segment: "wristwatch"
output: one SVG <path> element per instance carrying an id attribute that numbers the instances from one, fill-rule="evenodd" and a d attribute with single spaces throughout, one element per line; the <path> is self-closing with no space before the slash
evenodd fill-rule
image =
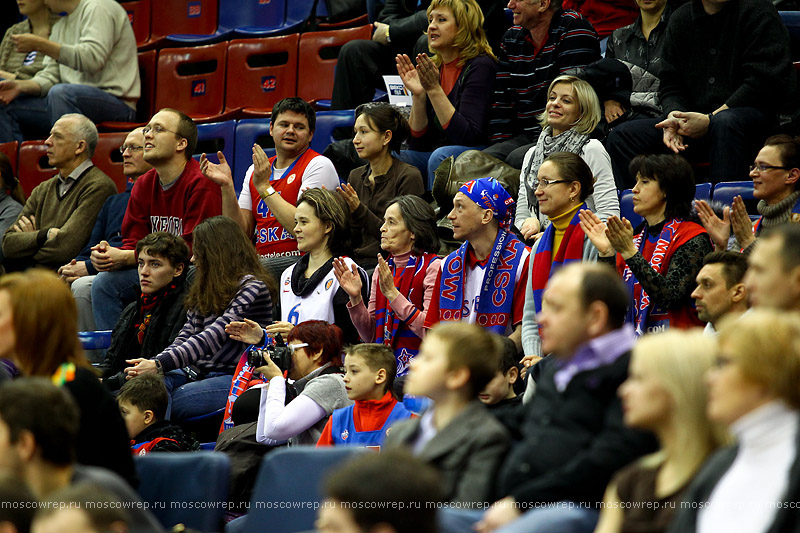
<path id="1" fill-rule="evenodd" d="M 262 198 L 267 198 L 271 196 L 276 193 L 276 191 L 271 185 L 266 188 L 265 194 L 262 195 Z"/>
<path id="2" fill-rule="evenodd" d="M 387 24 L 385 33 L 386 41 L 387 43 L 391 43 L 390 33 L 390 29 L 388 25 Z"/>

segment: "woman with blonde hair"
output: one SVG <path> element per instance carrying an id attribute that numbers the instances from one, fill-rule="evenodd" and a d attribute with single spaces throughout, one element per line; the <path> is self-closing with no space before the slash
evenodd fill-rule
<path id="1" fill-rule="evenodd" d="M 615 476 L 606 491 L 604 503 L 595 533 L 614 533 L 630 531 L 664 532 L 679 506 L 687 486 L 706 459 L 725 439 L 724 432 L 706 416 L 707 395 L 704 377 L 713 364 L 716 347 L 713 339 L 702 334 L 700 330 L 686 331 L 675 330 L 644 337 L 635 345 L 629 369 L 629 377 L 620 387 L 618 393 L 622 401 L 624 421 L 627 426 L 652 432 L 659 440 L 660 450 L 626 467 Z"/>
<path id="2" fill-rule="evenodd" d="M 126 428 L 115 401 L 99 380 L 85 356 L 78 337 L 77 308 L 69 287 L 53 272 L 42 269 L 32 269 L 22 273 L 13 273 L 0 277 L 0 357 L 12 361 L 23 375 L 50 378 L 57 386 L 62 386 L 71 393 L 80 409 L 80 422 L 76 445 L 77 463 L 111 469 L 133 484 L 136 479 Z"/>
<path id="3" fill-rule="evenodd" d="M 589 210 L 595 213 L 604 221 L 613 215 L 620 215 L 619 201 L 611 167 L 610 157 L 600 141 L 589 137 L 601 119 L 600 103 L 596 94 L 589 83 L 574 76 L 562 75 L 552 81 L 548 90 L 548 98 L 544 112 L 538 117 L 543 130 L 535 146 L 527 151 L 523 163 L 515 219 L 515 224 L 527 242 L 544 230 L 550 222 L 547 216 L 541 212 L 535 193 L 538 185 L 539 166 L 551 154 L 557 152 L 570 152 L 581 156 L 591 170 L 594 177 L 594 192 L 585 200 Z"/>
<path id="4" fill-rule="evenodd" d="M 736 445 L 719 451 L 709 459 L 690 486 L 670 531 L 683 533 L 729 531 L 766 532 L 787 532 L 800 530 L 800 516 L 796 504 L 800 499 L 800 387 L 800 320 L 797 314 L 758 309 L 750 312 L 744 318 L 724 324 L 719 331 L 719 351 L 715 366 L 707 373 L 708 395 L 708 415 L 711 420 L 728 426 L 737 441 Z"/>
<path id="5" fill-rule="evenodd" d="M 433 57 L 422 54 L 417 55 L 415 68 L 407 54 L 398 54 L 396 59 L 398 72 L 406 88 L 413 95 L 410 119 L 411 135 L 408 150 L 399 153 L 400 159 L 417 167 L 428 179 L 428 189 L 432 188 L 433 172 L 441 161 L 447 157 L 486 144 L 489 112 L 497 67 L 497 61 L 486 38 L 483 13 L 476 0 L 433 0 L 428 7 L 428 45 Z"/>

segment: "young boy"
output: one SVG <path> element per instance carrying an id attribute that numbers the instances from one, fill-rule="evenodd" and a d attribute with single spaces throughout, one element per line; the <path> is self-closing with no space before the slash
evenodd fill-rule
<path id="1" fill-rule="evenodd" d="M 519 377 L 518 356 L 515 344 L 507 337 L 497 336 L 502 343 L 503 349 L 500 364 L 494 376 L 478 396 L 481 402 L 488 407 L 490 411 L 508 430 L 513 440 L 522 439 L 521 429 L 522 395 L 515 394 L 515 386 Z"/>
<path id="2" fill-rule="evenodd" d="M 394 422 L 412 417 L 411 413 L 394 397 L 392 389 L 396 373 L 396 360 L 390 347 L 380 344 L 360 344 L 351 347 L 348 351 L 344 362 L 346 371 L 344 381 L 349 399 L 355 401 L 354 405 L 333 411 L 318 441 L 317 446 L 343 445 L 362 446 L 379 449 Z"/>
<path id="3" fill-rule="evenodd" d="M 126 425 L 131 442 L 132 452 L 137 455 L 144 455 L 153 451 L 161 451 L 178 452 L 199 450 L 199 444 L 195 439 L 187 435 L 178 427 L 163 419 L 168 406 L 168 394 L 161 377 L 153 374 L 144 374 L 128 381 L 120 390 L 117 400 L 119 408 Z"/>
<path id="4" fill-rule="evenodd" d="M 439 323 L 430 329 L 422 343 L 418 354 L 413 361 L 405 386 L 406 393 L 430 397 L 434 405 L 419 418 L 397 423 L 387 438 L 386 447 L 407 445 L 415 455 L 437 467 L 441 474 L 446 499 L 456 502 L 489 502 L 495 475 L 508 448 L 508 433 L 477 398 L 479 392 L 483 390 L 496 373 L 500 356 L 500 346 L 488 331 L 476 325 L 459 322 Z"/>

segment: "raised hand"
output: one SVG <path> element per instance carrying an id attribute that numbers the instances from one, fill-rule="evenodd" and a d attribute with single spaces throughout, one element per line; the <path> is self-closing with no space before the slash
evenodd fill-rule
<path id="1" fill-rule="evenodd" d="M 337 192 L 341 195 L 346 202 L 349 208 L 351 213 L 354 213 L 361 203 L 357 193 L 350 183 L 346 183 L 336 188 Z"/>
<path id="2" fill-rule="evenodd" d="M 335 258 L 333 262 L 333 268 L 334 274 L 341 288 L 349 295 L 350 299 L 351 305 L 356 305 L 362 301 L 361 290 L 363 285 L 356 265 L 354 263 L 349 269 L 343 258 Z"/>
<path id="3" fill-rule="evenodd" d="M 600 256 L 607 257 L 615 255 L 615 251 L 606 233 L 606 224 L 601 221 L 598 216 L 589 210 L 581 210 L 579 213 L 580 226 L 582 230 L 598 251 Z"/>
<path id="4" fill-rule="evenodd" d="M 406 89 L 414 96 L 423 96 L 425 92 L 419 77 L 419 73 L 412 63 L 408 55 L 404 54 L 398 54 L 396 57 L 396 64 L 398 73 Z"/>
<path id="5" fill-rule="evenodd" d="M 379 253 L 378 256 L 378 263 L 376 267 L 378 270 L 378 275 L 379 287 L 381 291 L 387 299 L 387 300 L 391 302 L 400 294 L 395 285 L 391 269 L 387 263 Z"/>
<path id="6" fill-rule="evenodd" d="M 606 225 L 606 234 L 613 248 L 626 260 L 632 256 L 637 252 L 633 242 L 633 230 L 632 226 L 628 220 L 624 218 L 621 219 L 615 216 L 611 216 Z"/>
<path id="7" fill-rule="evenodd" d="M 704 200 L 695 200 L 695 207 L 701 222 L 711 238 L 717 250 L 725 250 L 731 233 L 730 207 L 726 206 L 723 209 L 723 219 L 719 218 L 709 204 Z"/>
<path id="8" fill-rule="evenodd" d="M 742 197 L 737 195 L 734 199 L 732 204 L 731 223 L 731 227 L 738 242 L 742 248 L 746 248 L 755 241 L 755 236 L 753 232 L 753 226 L 748 214 Z"/>
<path id="9" fill-rule="evenodd" d="M 252 148 L 252 158 L 254 169 L 251 179 L 257 191 L 264 191 L 269 185 L 269 180 L 271 176 L 272 170 L 269 160 L 269 158 L 260 145 L 254 144 Z"/>
<path id="10" fill-rule="evenodd" d="M 219 159 L 219 164 L 211 163 L 204 152 L 200 159 L 200 169 L 204 176 L 221 187 L 229 186 L 233 187 L 233 181 L 231 169 L 222 151 L 218 151 L 217 155 Z"/>
<path id="11" fill-rule="evenodd" d="M 435 64 L 427 54 L 422 53 L 417 55 L 417 66 L 416 68 L 421 85 L 424 90 L 428 92 L 440 87 L 439 78 L 439 71 Z"/>
<path id="12" fill-rule="evenodd" d="M 264 339 L 263 330 L 259 324 L 246 318 L 242 321 L 235 321 L 231 322 L 225 326 L 225 331 L 231 339 L 248 344 L 262 344 Z"/>

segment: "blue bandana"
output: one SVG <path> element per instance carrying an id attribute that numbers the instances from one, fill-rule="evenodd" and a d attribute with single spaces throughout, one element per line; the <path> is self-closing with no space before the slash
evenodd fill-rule
<path id="1" fill-rule="evenodd" d="M 493 211 L 494 217 L 499 221 L 501 229 L 506 229 L 510 228 L 514 211 L 513 207 L 515 203 L 513 199 L 499 182 L 494 177 L 488 177 L 469 181 L 460 187 L 459 191 L 465 195 L 483 209 L 489 209 Z"/>

